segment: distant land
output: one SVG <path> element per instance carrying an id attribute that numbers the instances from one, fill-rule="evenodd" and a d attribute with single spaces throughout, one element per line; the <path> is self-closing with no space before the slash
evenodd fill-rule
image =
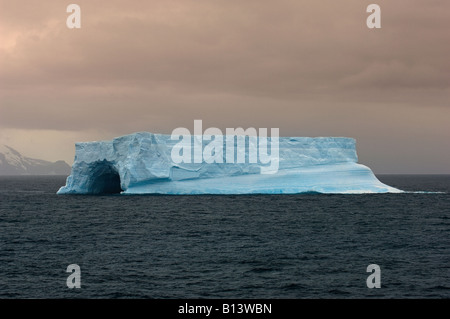
<path id="1" fill-rule="evenodd" d="M 52 162 L 44 160 L 31 158 L 23 156 L 16 150 L 9 146 L 0 144 L 0 175 L 70 175 L 71 167 L 65 161 L 59 160 L 61 161 Z"/>

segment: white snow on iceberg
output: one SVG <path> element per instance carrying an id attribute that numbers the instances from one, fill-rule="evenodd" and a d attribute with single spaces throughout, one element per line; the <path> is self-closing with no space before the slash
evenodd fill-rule
<path id="1" fill-rule="evenodd" d="M 357 156 L 354 139 L 339 137 L 279 137 L 278 171 L 273 174 L 262 174 L 264 164 L 256 163 L 215 163 L 175 163 L 172 159 L 171 150 L 179 142 L 171 139 L 171 135 L 156 134 L 145 132 L 140 132 L 106 141 L 77 143 L 75 158 L 71 173 L 64 186 L 59 189 L 58 194 L 112 194 L 116 193 L 129 194 L 292 194 L 313 192 L 322 193 L 344 193 L 348 194 L 402 192 L 379 181 L 368 167 L 357 163 Z"/>

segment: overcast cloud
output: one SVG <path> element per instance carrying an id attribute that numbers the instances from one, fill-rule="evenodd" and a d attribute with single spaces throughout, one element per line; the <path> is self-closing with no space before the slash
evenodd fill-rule
<path id="1" fill-rule="evenodd" d="M 357 138 L 360 161 L 381 173 L 450 173 L 450 124 L 450 2 L 446 0 L 371 1 L 351 0 L 291 1 L 229 0 L 129 1 L 73 1 L 81 6 L 82 29 L 66 28 L 66 2 L 58 0 L 34 1 L 17 0 L 13 1 L 0 0 L 0 142 L 7 143 L 27 155 L 53 160 L 62 159 L 72 163 L 74 141 L 98 140 L 141 131 L 168 133 L 180 125 L 192 129 L 194 119 L 202 119 L 205 127 L 280 127 L 280 135 L 315 136 L 348 136 Z M 366 7 L 375 1 L 382 8 L 382 29 L 371 30 L 366 27 Z"/>

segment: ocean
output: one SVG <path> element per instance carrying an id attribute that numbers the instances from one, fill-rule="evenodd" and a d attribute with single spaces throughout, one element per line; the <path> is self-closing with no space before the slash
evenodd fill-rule
<path id="1" fill-rule="evenodd" d="M 332 195 L 317 194 L 275 195 L 158 196 L 154 195 L 136 196 L 111 195 L 107 196 L 56 195 L 56 191 L 65 184 L 65 176 L 34 176 L 0 177 L 0 298 L 165 298 L 169 299 L 226 298 L 296 299 L 313 298 L 450 298 L 450 175 L 379 175 L 381 182 L 410 192 L 399 194 Z M 67 287 L 67 278 L 72 274 L 65 271 L 70 264 L 79 265 L 81 289 Z M 366 270 L 371 263 L 379 266 L 380 288 L 368 288 L 366 280 L 372 274 Z"/>

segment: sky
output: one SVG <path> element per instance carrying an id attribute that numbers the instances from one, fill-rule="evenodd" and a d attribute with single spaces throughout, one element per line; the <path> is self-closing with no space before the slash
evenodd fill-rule
<path id="1" fill-rule="evenodd" d="M 72 0 L 0 0 L 0 142 L 10 146 L 27 156 L 54 161 L 62 159 L 72 165 L 75 142 L 103 140 L 140 131 L 169 134 L 179 126 L 192 130 L 195 118 L 203 120 L 203 127 L 232 128 L 279 128 L 281 136 L 343 136 L 356 138 L 359 162 L 368 166 L 376 173 L 396 174 L 411 173 L 450 174 L 450 0 L 318 0 L 166 0 L 162 1 Z M 81 29 L 69 29 L 66 25 L 67 5 L 77 3 L 81 9 Z M 377 3 L 381 9 L 381 29 L 369 29 L 366 24 L 367 5 Z"/>

